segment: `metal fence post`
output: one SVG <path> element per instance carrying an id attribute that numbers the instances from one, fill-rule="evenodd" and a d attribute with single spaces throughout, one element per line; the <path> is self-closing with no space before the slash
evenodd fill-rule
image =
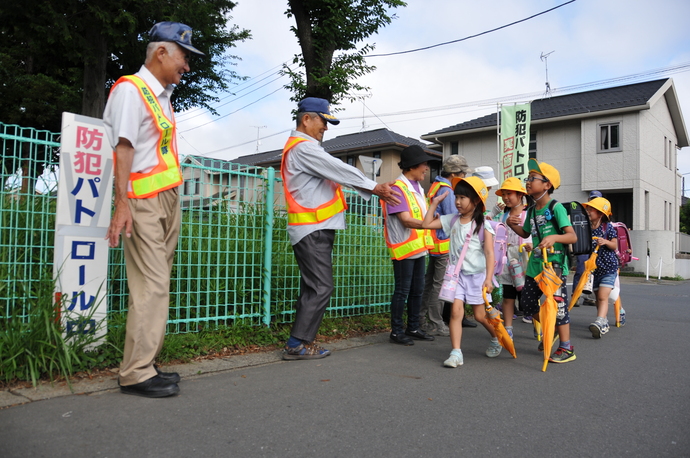
<path id="1" fill-rule="evenodd" d="M 266 187 L 265 200 L 264 244 L 263 245 L 264 249 L 263 276 L 263 309 L 264 307 L 263 321 L 264 325 L 270 326 L 271 317 L 270 306 L 271 297 L 272 265 L 273 238 L 274 212 L 273 204 L 274 200 L 274 194 L 275 172 L 274 168 L 268 167 L 266 177 L 267 183 Z"/>

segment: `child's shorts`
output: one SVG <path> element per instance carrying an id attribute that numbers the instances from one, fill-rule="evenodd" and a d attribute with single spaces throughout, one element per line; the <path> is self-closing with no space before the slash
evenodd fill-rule
<path id="1" fill-rule="evenodd" d="M 504 284 L 502 285 L 503 293 L 503 298 L 506 299 L 519 299 L 520 295 L 520 292 L 511 284 Z"/>
<path id="2" fill-rule="evenodd" d="M 521 292 L 521 308 L 524 314 L 529 316 L 534 315 L 539 312 L 540 308 L 539 300 L 542 296 L 542 292 L 538 285 L 537 281 L 532 277 L 526 275 L 525 284 Z M 556 326 L 564 325 L 569 323 L 568 300 L 566 282 L 566 278 L 561 274 L 560 276 L 563 282 L 559 289 L 554 295 L 558 309 L 556 319 Z M 559 274 L 562 272 L 560 268 L 555 269 Z"/>
<path id="3" fill-rule="evenodd" d="M 474 305 L 484 304 L 484 300 L 482 294 L 482 287 L 486 277 L 485 271 L 480 273 L 468 275 L 460 272 L 458 285 L 455 294 L 455 298 L 460 300 L 467 304 Z M 491 302 L 491 295 L 487 294 L 488 301 Z"/>
<path id="4" fill-rule="evenodd" d="M 618 274 L 616 273 L 607 274 L 600 276 L 594 275 L 593 284 L 593 288 L 597 290 L 600 286 L 607 288 L 614 288 L 616 278 Z"/>

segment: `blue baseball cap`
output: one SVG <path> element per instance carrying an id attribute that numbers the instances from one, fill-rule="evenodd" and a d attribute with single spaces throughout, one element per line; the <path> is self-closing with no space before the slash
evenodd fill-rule
<path id="1" fill-rule="evenodd" d="M 308 97 L 298 102 L 298 112 L 314 112 L 319 114 L 323 119 L 332 124 L 336 125 L 340 123 L 338 119 L 330 113 L 329 102 L 325 99 L 313 97 Z"/>
<path id="2" fill-rule="evenodd" d="M 602 193 L 601 192 L 597 190 L 594 190 L 589 193 L 589 200 L 591 200 L 595 198 L 599 198 L 603 197 Z"/>
<path id="3" fill-rule="evenodd" d="M 174 42 L 193 53 L 204 56 L 205 54 L 200 51 L 192 45 L 192 29 L 188 25 L 176 22 L 165 21 L 165 22 L 156 23 L 149 32 L 150 42 Z"/>

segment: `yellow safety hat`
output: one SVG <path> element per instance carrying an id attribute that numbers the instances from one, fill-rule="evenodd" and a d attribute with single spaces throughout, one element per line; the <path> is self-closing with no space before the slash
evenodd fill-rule
<path id="1" fill-rule="evenodd" d="M 528 164 L 528 168 L 530 172 L 534 171 L 534 172 L 538 173 L 543 176 L 552 183 L 555 190 L 560 186 L 561 181 L 560 178 L 560 174 L 557 169 L 550 165 L 544 162 L 539 163 L 534 159 L 529 159 Z"/>
<path id="2" fill-rule="evenodd" d="M 503 196 L 503 190 L 508 191 L 513 191 L 518 192 L 523 194 L 527 194 L 526 190 L 522 184 L 521 180 L 516 177 L 509 177 L 504 181 L 499 189 L 494 192 L 498 196 Z"/>
<path id="3" fill-rule="evenodd" d="M 483 204 L 485 203 L 488 196 L 488 191 L 486 186 L 481 178 L 473 176 L 464 178 L 454 177 L 451 182 L 452 189 L 455 189 L 456 185 L 461 181 L 465 181 L 476 191 L 480 198 Z"/>
<path id="4" fill-rule="evenodd" d="M 611 210 L 611 206 L 610 202 L 606 199 L 602 197 L 597 197 L 588 202 L 582 203 L 583 206 L 586 207 L 590 206 L 604 214 L 608 217 L 610 217 L 612 213 Z"/>

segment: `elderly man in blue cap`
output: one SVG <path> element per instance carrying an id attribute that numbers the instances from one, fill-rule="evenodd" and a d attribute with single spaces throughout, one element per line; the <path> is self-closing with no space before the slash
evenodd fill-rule
<path id="1" fill-rule="evenodd" d="M 589 259 L 590 255 L 584 254 L 586 255 L 577 255 L 577 266 L 576 271 L 574 275 L 572 288 L 571 293 L 576 287 L 584 271 L 584 266 L 585 262 Z M 583 294 L 583 304 L 588 305 L 595 306 L 596 304 L 595 300 L 592 299 L 593 295 L 591 293 L 586 295 Z M 589 193 L 588 201 L 592 201 L 594 199 L 598 197 L 603 197 L 602 193 L 598 190 L 594 190 Z M 575 304 L 575 306 L 579 306 L 579 304 Z"/>
<path id="2" fill-rule="evenodd" d="M 327 99 L 308 97 L 299 102 L 295 128 L 284 146 L 281 163 L 281 172 L 288 211 L 288 233 L 301 274 L 300 291 L 295 307 L 296 312 L 291 334 L 283 353 L 283 358 L 287 360 L 318 359 L 329 355 L 330 351 L 316 344 L 314 340 L 333 291 L 332 254 L 336 230 L 345 228 L 344 212 L 347 206 L 341 185 L 356 189 L 361 197 L 368 201 L 373 193 L 386 202 L 399 203 L 395 193 L 390 189 L 390 183 L 380 184 L 367 178 L 361 171 L 328 154 L 320 145 L 329 123 L 335 125 L 340 122 L 330 111 Z"/>
<path id="3" fill-rule="evenodd" d="M 162 347 L 168 318 L 170 277 L 181 221 L 178 187 L 183 181 L 179 164 L 175 121 L 170 99 L 175 85 L 179 84 L 183 74 L 190 71 L 189 60 L 191 54 L 203 55 L 191 42 L 192 30 L 189 26 L 175 22 L 160 22 L 149 31 L 150 41 L 147 47 L 145 63 L 136 74 L 124 76 L 117 81 L 111 90 L 103 117 L 106 133 L 116 158 L 114 211 L 106 237 L 111 247 L 117 247 L 122 232 L 129 291 L 129 299 L 124 353 L 119 375 L 121 393 L 150 397 L 165 397 L 178 394 L 180 374 L 161 372 L 154 362 Z"/>

